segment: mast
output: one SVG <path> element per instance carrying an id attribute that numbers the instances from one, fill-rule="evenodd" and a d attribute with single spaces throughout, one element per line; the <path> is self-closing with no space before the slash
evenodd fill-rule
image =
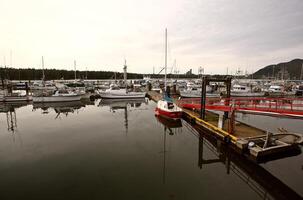
<path id="1" fill-rule="evenodd" d="M 125 58 L 125 63 L 123 68 L 124 72 L 124 84 L 127 89 L 127 69 L 126 60 Z"/>
<path id="2" fill-rule="evenodd" d="M 42 55 L 42 83 L 44 87 L 45 79 L 44 66 L 44 58 Z"/>
<path id="3" fill-rule="evenodd" d="M 302 64 L 301 71 L 300 80 L 302 80 L 303 78 L 303 62 Z"/>
<path id="4" fill-rule="evenodd" d="M 167 77 L 167 27 L 165 30 L 165 82 L 164 80 L 165 84 L 164 82 L 165 92 L 166 92 L 167 85 L 166 81 Z"/>
<path id="5" fill-rule="evenodd" d="M 76 74 L 76 60 L 74 60 L 74 77 L 76 82 L 76 77 L 77 79 Z"/>

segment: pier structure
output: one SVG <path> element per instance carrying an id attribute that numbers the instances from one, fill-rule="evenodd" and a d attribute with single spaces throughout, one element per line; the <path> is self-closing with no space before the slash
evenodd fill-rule
<path id="1" fill-rule="evenodd" d="M 283 153 L 292 150 L 299 150 L 298 144 L 303 143 L 303 138 L 299 134 L 284 132 L 288 135 L 284 135 L 280 132 L 273 134 L 257 128 L 235 120 L 235 112 L 239 111 L 244 112 L 252 111 L 254 112 L 259 111 L 259 115 L 266 112 L 271 113 L 269 109 L 263 107 L 266 105 L 276 110 L 276 113 L 284 114 L 288 112 L 281 112 L 281 109 L 292 109 L 292 111 L 303 115 L 303 111 L 294 110 L 294 108 L 303 108 L 303 98 L 302 101 L 302 106 L 297 102 L 290 105 L 286 106 L 287 101 L 281 99 L 281 102 L 277 101 L 269 103 L 252 98 L 246 99 L 246 103 L 243 103 L 244 98 L 230 98 L 231 78 L 215 79 L 207 77 L 203 77 L 201 98 L 191 99 L 179 99 L 178 96 L 173 96 L 176 104 L 183 108 L 183 118 L 193 125 L 197 125 L 214 136 L 219 140 L 223 141 L 228 144 L 239 153 L 245 155 L 250 159 L 255 161 L 264 160 L 265 157 L 271 157 L 275 159 L 277 154 L 287 157 L 288 155 Z M 213 81 L 214 82 L 224 82 L 227 88 L 227 94 L 230 95 L 225 98 L 206 98 L 206 85 Z M 147 94 L 150 98 L 156 102 L 162 98 L 161 94 L 154 91 L 149 91 Z M 281 137 L 291 137 L 294 142 L 293 143 L 289 142 Z M 269 99 L 265 99 L 266 102 Z"/>

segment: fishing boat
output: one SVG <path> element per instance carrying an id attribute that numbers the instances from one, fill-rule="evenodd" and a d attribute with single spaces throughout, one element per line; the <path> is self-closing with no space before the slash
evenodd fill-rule
<path id="1" fill-rule="evenodd" d="M 128 99 L 141 98 L 145 98 L 146 94 L 145 92 L 141 92 L 129 91 L 127 87 L 127 67 L 126 62 L 125 60 L 124 71 L 124 82 L 125 88 L 121 88 L 116 84 L 111 84 L 109 89 L 102 91 L 99 90 L 98 92 L 101 98 L 108 99 Z"/>
<path id="2" fill-rule="evenodd" d="M 163 99 L 158 101 L 155 110 L 155 114 L 158 115 L 171 119 L 176 120 L 181 118 L 182 116 L 183 110 L 174 103 L 170 97 L 169 93 L 167 90 L 167 28 L 165 31 L 165 73 L 164 90 L 165 88 L 165 90 Z"/>

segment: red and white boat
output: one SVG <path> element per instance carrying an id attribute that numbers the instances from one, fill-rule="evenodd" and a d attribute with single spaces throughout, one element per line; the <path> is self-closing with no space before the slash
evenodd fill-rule
<path id="1" fill-rule="evenodd" d="M 157 104 L 157 106 L 155 110 L 155 114 L 158 115 L 171 119 L 176 120 L 181 118 L 183 113 L 182 109 L 175 104 L 168 96 L 163 99 L 158 101 Z M 165 71 L 165 95 L 166 93 L 167 85 L 166 81 L 167 67 L 167 28 L 165 31 Z"/>
<path id="2" fill-rule="evenodd" d="M 167 118 L 176 120 L 182 118 L 182 114 L 183 112 L 181 108 L 179 107 L 174 103 L 170 101 L 164 100 L 160 100 L 157 102 L 157 106 L 155 110 L 155 114 L 158 115 L 162 116 Z"/>

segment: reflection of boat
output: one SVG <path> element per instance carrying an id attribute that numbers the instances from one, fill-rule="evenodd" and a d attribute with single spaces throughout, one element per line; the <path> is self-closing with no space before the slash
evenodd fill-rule
<path id="1" fill-rule="evenodd" d="M 45 102 L 33 103 L 33 107 L 34 109 L 45 108 L 60 108 L 69 107 L 76 108 L 80 108 L 86 106 L 80 101 L 74 101 L 70 102 Z"/>
<path id="2" fill-rule="evenodd" d="M 178 128 L 182 127 L 182 124 L 181 119 L 175 120 L 170 120 L 166 118 L 159 115 L 158 116 L 156 115 L 157 120 L 161 123 L 167 128 Z"/>
<path id="3" fill-rule="evenodd" d="M 69 113 L 73 113 L 74 111 L 79 109 L 86 106 L 80 101 L 73 101 L 71 102 L 51 102 L 39 103 L 35 103 L 33 104 L 33 108 L 34 110 L 39 109 L 43 110 L 44 115 L 45 114 L 49 113 L 47 109 L 51 108 L 58 114 L 56 117 L 56 118 L 62 113 L 66 115 Z"/>
<path id="4" fill-rule="evenodd" d="M 113 113 L 116 113 L 117 110 L 124 110 L 124 125 L 126 130 L 126 134 L 128 131 L 128 111 L 130 110 L 129 107 L 132 108 L 134 109 L 132 110 L 139 110 L 139 108 L 143 103 L 147 104 L 148 103 L 147 99 L 143 98 L 144 99 L 101 99 L 99 103 L 99 106 L 107 106 L 111 109 L 109 110 Z"/>
<path id="5" fill-rule="evenodd" d="M 17 128 L 17 118 L 16 109 L 24 106 L 29 105 L 25 102 L 16 102 L 12 103 L 1 103 L 0 106 L 0 113 L 4 113 L 6 114 L 7 130 L 10 132 L 15 133 L 15 132 Z"/>
<path id="6" fill-rule="evenodd" d="M 26 102 L 11 102 L 7 103 L 0 103 L 0 112 L 6 113 L 7 112 L 11 110 L 16 110 L 14 109 L 18 108 L 28 105 L 28 103 Z"/>
<path id="7" fill-rule="evenodd" d="M 145 98 L 141 99 L 143 98 L 139 99 L 101 99 L 99 103 L 99 106 L 109 106 L 112 110 L 119 109 L 119 108 L 123 109 L 129 105 L 132 107 L 140 107 L 142 103 L 147 103 L 146 99 Z"/>

